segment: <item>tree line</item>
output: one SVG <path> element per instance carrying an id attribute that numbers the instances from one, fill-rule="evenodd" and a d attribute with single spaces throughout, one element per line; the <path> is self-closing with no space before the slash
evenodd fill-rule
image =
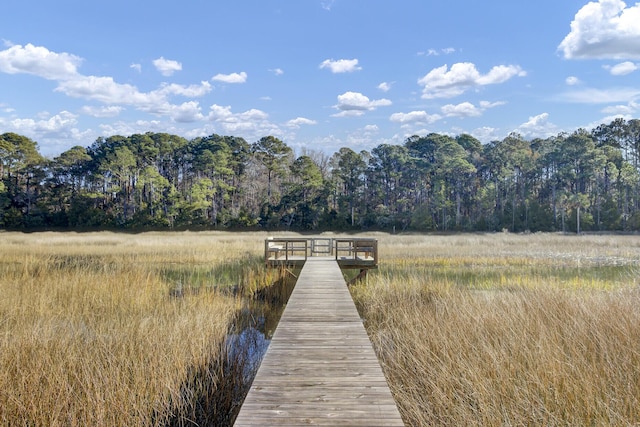
<path id="1" fill-rule="evenodd" d="M 190 140 L 163 132 L 99 138 L 88 147 L 76 146 L 49 160 L 40 155 L 36 141 L 14 133 L 0 134 L 0 229 L 185 229 L 189 228 L 322 230 L 449 231 L 635 231 L 640 230 L 640 120 L 618 119 L 589 131 L 582 129 L 548 138 L 527 140 L 517 133 L 484 145 L 468 134 L 453 136 L 434 133 L 410 137 L 401 145 L 381 144 L 369 151 L 357 152 L 344 146 L 332 155 L 316 151 L 304 151 L 296 155 L 284 142 L 270 135 L 250 144 L 240 137 L 213 135 Z"/>

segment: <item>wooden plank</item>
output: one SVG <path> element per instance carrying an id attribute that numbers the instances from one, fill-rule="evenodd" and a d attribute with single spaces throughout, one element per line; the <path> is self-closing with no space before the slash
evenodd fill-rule
<path id="1" fill-rule="evenodd" d="M 335 259 L 310 257 L 305 264 L 247 397 L 235 422 L 236 426 L 308 425 L 355 426 L 404 426 L 381 368 Z"/>

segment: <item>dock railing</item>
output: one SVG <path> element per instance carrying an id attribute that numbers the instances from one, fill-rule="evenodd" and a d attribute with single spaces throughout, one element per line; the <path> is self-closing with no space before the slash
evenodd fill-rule
<path id="1" fill-rule="evenodd" d="M 377 268 L 378 260 L 378 239 L 368 238 L 277 238 L 271 237 L 265 240 L 265 262 L 267 266 L 273 267 L 283 265 L 303 265 L 308 257 L 334 257 L 339 264 L 341 268 Z"/>
<path id="2" fill-rule="evenodd" d="M 378 261 L 378 243 L 377 239 L 369 238 L 339 238 L 334 239 L 335 251 L 335 256 L 337 261 L 345 261 L 349 260 L 355 263 L 361 262 L 369 264 L 377 265 Z"/>
<path id="3" fill-rule="evenodd" d="M 330 256 L 334 253 L 333 246 L 333 238 L 327 238 L 321 237 L 323 238 L 310 238 L 311 250 L 311 256 Z"/>
<path id="4" fill-rule="evenodd" d="M 308 252 L 308 239 L 302 238 L 270 238 L 265 239 L 265 259 L 267 262 L 272 261 L 288 263 L 290 261 L 306 261 Z"/>

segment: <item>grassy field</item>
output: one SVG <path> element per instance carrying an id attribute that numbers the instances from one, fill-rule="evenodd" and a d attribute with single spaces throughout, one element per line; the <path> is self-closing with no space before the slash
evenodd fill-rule
<path id="1" fill-rule="evenodd" d="M 441 425 L 598 425 L 639 425 L 640 414 L 640 236 L 583 236 L 494 234 L 490 235 L 426 236 L 379 236 L 381 264 L 377 272 L 370 274 L 368 281 L 351 289 L 363 316 L 406 424 L 414 426 Z"/>
<path id="2" fill-rule="evenodd" d="M 0 425 L 54 426 L 59 425 L 186 425 L 198 410 L 198 394 L 213 394 L 217 379 L 213 378 L 205 384 L 196 375 L 219 375 L 214 370 L 222 351 L 225 336 L 239 302 L 220 290 L 258 287 L 267 280 L 261 260 L 263 236 L 208 233 L 148 233 L 137 235 L 105 233 L 47 233 L 25 234 L 0 232 Z"/>
<path id="3" fill-rule="evenodd" d="M 380 240 L 380 268 L 352 290 L 401 411 L 407 425 L 638 425 L 640 418 L 640 236 L 566 236 L 550 234 L 512 235 L 395 236 L 372 234 Z M 216 389 L 233 380 L 218 362 L 224 358 L 224 338 L 242 300 L 225 291 L 253 292 L 277 279 L 262 266 L 263 233 L 146 233 L 135 235 L 107 233 L 0 233 L 0 425 L 189 425 L 200 410 L 215 411 Z M 214 408 L 202 408 L 202 394 Z"/>

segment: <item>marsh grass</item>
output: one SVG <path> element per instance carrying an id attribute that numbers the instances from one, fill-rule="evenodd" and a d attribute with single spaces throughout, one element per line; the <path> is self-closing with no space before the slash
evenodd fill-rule
<path id="1" fill-rule="evenodd" d="M 380 236 L 381 266 L 365 281 L 351 288 L 382 364 L 406 425 L 637 425 L 640 421 L 640 292 L 638 286 L 640 251 L 640 237 L 631 236 L 498 235 L 425 236 Z"/>
<path id="2" fill-rule="evenodd" d="M 374 234 L 380 241 L 380 268 L 351 289 L 407 425 L 637 425 L 640 421 L 640 295 L 638 290 L 640 238 L 633 236 L 510 235 L 394 236 Z M 231 349 L 225 339 L 243 306 L 238 295 L 267 299 L 273 298 L 265 289 L 282 278 L 282 271 L 262 269 L 262 234 L 186 233 L 145 233 L 140 235 L 52 233 L 23 234 L 0 232 L 0 425 L 186 425 L 231 423 L 229 408 L 237 406 L 236 394 L 251 358 L 238 352 L 252 352 L 251 346 Z"/>
<path id="3" fill-rule="evenodd" d="M 254 292 L 273 279 L 265 276 L 260 261 L 263 236 L 208 233 L 146 233 L 141 235 L 52 233 L 21 234 L 2 232 L 0 245 L 0 424 L 44 426 L 67 425 L 188 425 L 211 401 L 206 398 L 217 394 L 225 382 L 225 338 L 240 302 L 228 290 L 241 289 Z"/>

